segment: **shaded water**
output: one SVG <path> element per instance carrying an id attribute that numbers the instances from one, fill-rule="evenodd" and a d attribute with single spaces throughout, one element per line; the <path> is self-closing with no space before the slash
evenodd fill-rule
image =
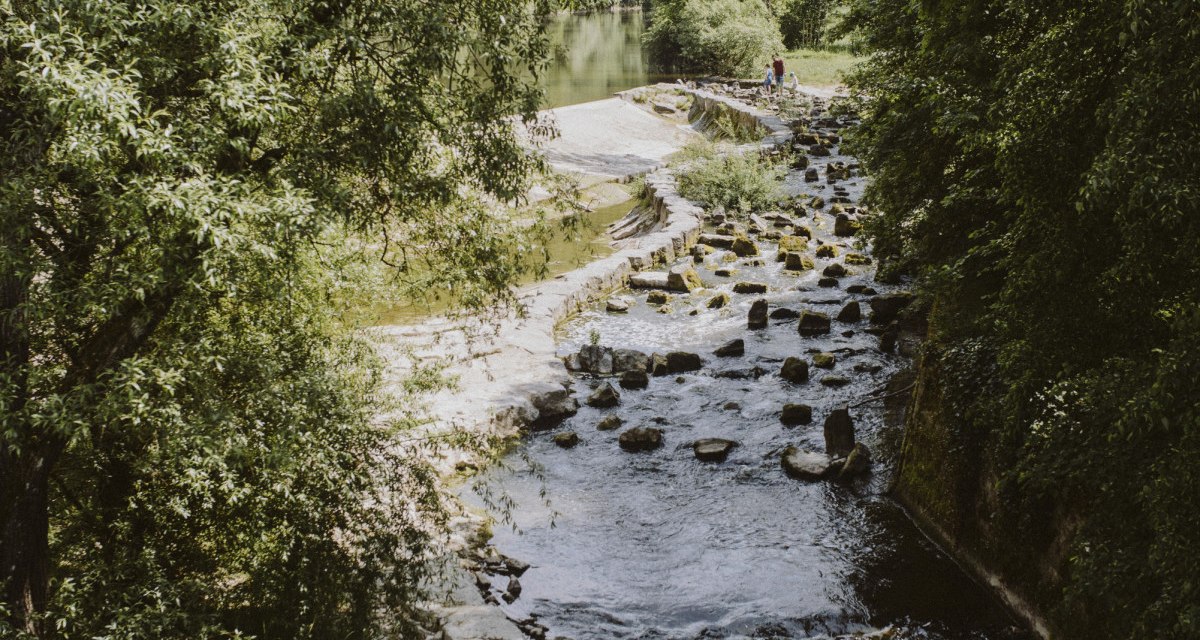
<path id="1" fill-rule="evenodd" d="M 545 78 L 547 106 L 551 108 L 609 98 L 616 92 L 662 81 L 674 82 L 678 75 L 651 72 L 648 56 L 641 45 L 646 26 L 646 14 L 639 10 L 609 11 L 580 15 L 566 14 L 555 17 L 548 29 L 555 51 L 555 56 Z"/>
<path id="2" fill-rule="evenodd" d="M 992 596 L 926 540 L 885 493 L 892 471 L 896 436 L 877 401 L 852 410 L 858 438 L 880 457 L 869 475 L 848 484 L 797 481 L 785 475 L 778 459 L 787 445 L 823 452 L 822 421 L 834 407 L 879 394 L 892 375 L 911 364 L 908 358 L 879 351 L 878 338 L 868 332 L 866 295 L 845 292 L 851 284 L 869 285 L 883 294 L 891 288 L 873 281 L 873 266 L 853 266 L 835 289 L 818 287 L 819 271 L 835 259 L 815 258 L 816 270 L 790 273 L 774 260 L 776 243 L 759 239 L 762 259 L 729 259 L 720 250 L 697 267 L 707 289 L 691 294 L 674 294 L 669 314 L 646 302 L 647 292 L 625 292 L 635 303 L 628 314 L 609 314 L 598 305 L 565 326 L 559 352 L 564 355 L 597 338 L 601 344 L 651 353 L 684 350 L 702 354 L 706 366 L 698 372 L 654 378 L 646 390 L 621 390 L 621 404 L 609 410 L 586 407 L 551 431 L 531 434 L 490 480 L 516 499 L 515 522 L 521 533 L 498 527 L 492 542 L 499 551 L 530 563 L 520 598 L 504 608 L 514 620 L 535 616 L 556 635 L 581 640 L 624 638 L 824 638 L 876 633 L 893 638 L 1008 640 L 1027 637 Z M 747 310 L 758 297 L 768 299 L 771 309 L 816 310 L 834 316 L 849 299 L 864 303 L 863 322 L 835 323 L 827 336 L 801 337 L 795 319 L 772 319 L 766 329 L 746 329 Z M 597 431 L 596 424 L 610 412 L 622 417 L 625 425 L 663 428 L 665 445 L 652 453 L 630 454 L 617 447 L 618 431 Z M 777 375 L 783 358 L 831 352 L 838 358 L 832 372 L 812 367 L 809 383 L 791 384 Z M 690 444 L 702 437 L 730 438 L 741 443 L 724 463 L 696 461 Z M 822 241 L 855 252 L 850 241 L 832 235 L 833 219 L 826 208 L 801 220 Z M 783 403 L 811 404 L 815 416 L 811 425 L 785 427 L 778 418 Z M 805 183 L 795 171 L 785 183 L 789 192 L 831 196 L 832 186 Z M 745 339 L 745 356 L 717 358 L 712 351 L 733 338 Z M 770 288 L 766 295 L 738 295 L 731 290 L 737 281 L 765 282 Z M 582 442 L 570 450 L 554 446 L 551 436 L 567 430 L 578 432 Z M 580 375 L 573 387 L 582 402 L 603 380 Z M 718 292 L 729 293 L 733 302 L 725 309 L 708 309 L 705 303 Z M 850 384 L 837 389 L 820 384 L 821 378 L 832 373 L 850 378 Z M 860 179 L 838 184 L 853 201 L 861 195 Z M 835 155 L 813 159 L 813 166 L 854 159 Z M 733 278 L 717 276 L 718 268 L 736 268 Z M 549 507 L 539 500 L 542 489 L 549 491 Z M 526 459 L 536 464 L 538 473 L 528 473 Z"/>

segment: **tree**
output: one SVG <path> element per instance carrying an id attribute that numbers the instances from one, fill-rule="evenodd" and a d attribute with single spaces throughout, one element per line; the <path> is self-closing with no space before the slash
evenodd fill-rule
<path id="1" fill-rule="evenodd" d="M 874 179 L 866 197 L 877 213 L 870 225 L 875 248 L 892 273 L 913 274 L 932 307 L 926 362 L 953 371 L 940 380 L 959 423 L 950 426 L 1000 470 L 997 504 L 986 515 L 1006 536 L 987 550 L 1000 558 L 1007 545 L 1006 579 L 1022 585 L 1065 638 L 1196 637 L 1200 632 L 1200 567 L 1196 460 L 1200 459 L 1200 396 L 1180 386 L 1194 383 L 1200 331 L 1200 196 L 1196 176 L 1200 174 L 1200 22 L 1193 3 L 1108 0 L 1091 3 L 998 0 L 957 3 L 857 0 L 849 21 L 873 56 L 853 80 L 865 118 L 852 141 Z M 1030 556 L 1048 547 L 1065 560 L 1039 576 Z M 1048 514 L 1068 514 L 1061 530 L 1047 530 Z"/>
<path id="2" fill-rule="evenodd" d="M 753 74 L 770 61 L 772 54 L 782 51 L 777 20 L 762 0 L 668 0 L 655 5 L 646 39 L 652 63 L 689 72 L 725 75 Z"/>
<path id="3" fill-rule="evenodd" d="M 780 28 L 784 44 L 788 49 L 815 48 L 823 44 L 833 0 L 784 0 L 778 9 Z"/>
<path id="4" fill-rule="evenodd" d="M 162 1 L 6 0 L 0 6 L 0 175 L 0 603 L 11 629 L 44 637 L 202 637 L 242 630 L 264 637 L 370 636 L 386 608 L 412 602 L 427 533 L 420 518 L 440 513 L 427 470 L 393 447 L 394 432 L 375 419 L 381 389 L 371 354 L 338 315 L 364 291 L 353 286 L 373 257 L 394 265 L 396 277 L 419 285 L 435 279 L 470 305 L 501 298 L 524 263 L 513 249 L 514 234 L 489 203 L 519 200 L 539 165 L 517 142 L 513 127 L 533 120 L 541 95 L 535 84 L 548 48 L 541 29 L 551 2 L 370 2 L 363 0 Z"/>

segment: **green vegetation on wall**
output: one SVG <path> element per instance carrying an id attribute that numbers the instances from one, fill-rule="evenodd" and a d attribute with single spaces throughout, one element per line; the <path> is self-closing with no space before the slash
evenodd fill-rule
<path id="1" fill-rule="evenodd" d="M 392 277 L 418 289 L 433 282 L 476 307 L 508 297 L 508 285 L 525 269 L 516 234 L 490 204 L 521 198 L 538 166 L 515 140 L 513 114 L 532 119 L 541 94 L 530 82 L 546 60 L 545 19 L 558 5 L 524 0 L 401 2 L 278 0 L 109 2 L 32 0 L 2 3 L 0 30 L 0 521 L 0 637 L 75 638 L 321 638 L 418 637 L 410 625 L 428 550 L 444 514 L 430 470 L 399 445 L 415 419 L 389 402 L 373 352 L 346 318 L 366 300 L 387 294 Z M 429 382 L 424 377 L 393 391 L 400 396 Z"/>
<path id="2" fill-rule="evenodd" d="M 732 76 L 755 76 L 774 55 L 783 51 L 777 20 L 763 0 L 665 0 L 655 3 L 646 40 L 653 62 L 679 71 Z"/>
<path id="3" fill-rule="evenodd" d="M 1200 422 L 1200 188 L 1200 18 L 1193 3 L 1138 0 L 934 3 L 900 0 L 854 0 L 849 23 L 873 57 L 852 79 L 866 120 L 850 141 L 874 178 L 866 199 L 878 215 L 869 228 L 888 271 L 914 274 L 932 311 L 928 361 L 954 374 L 944 381 L 948 419 L 967 447 L 980 447 L 999 473 L 996 508 L 982 514 L 1009 537 L 995 543 L 1025 556 L 1056 543 L 1068 545 L 1056 583 L 1038 585 L 1042 607 L 1064 638 L 1200 638 Z"/>

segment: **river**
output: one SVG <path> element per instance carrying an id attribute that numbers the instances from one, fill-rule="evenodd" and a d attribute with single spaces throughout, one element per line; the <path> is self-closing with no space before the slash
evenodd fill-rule
<path id="1" fill-rule="evenodd" d="M 853 410 L 858 439 L 877 453 L 878 460 L 867 476 L 848 483 L 806 482 L 788 477 L 780 467 L 780 452 L 790 444 L 814 451 L 824 451 L 821 421 L 836 407 L 880 393 L 891 377 L 912 364 L 911 358 L 883 350 L 868 320 L 834 322 L 834 331 L 817 337 L 798 334 L 795 315 L 778 314 L 765 329 L 747 330 L 747 312 L 756 299 L 767 300 L 772 310 L 813 310 L 835 315 L 849 301 L 866 305 L 873 286 L 880 294 L 896 289 L 874 281 L 874 266 L 857 266 L 831 286 L 818 282 L 821 270 L 849 252 L 864 250 L 835 235 L 827 204 L 804 212 L 794 223 L 812 227 L 814 239 L 807 254 L 814 257 L 817 268 L 799 272 L 784 270 L 772 233 L 758 233 L 756 242 L 763 258 L 737 258 L 724 250 L 708 257 L 696 266 L 707 288 L 695 294 L 675 294 L 666 309 L 637 290 L 620 293 L 633 304 L 628 313 L 609 313 L 601 302 L 565 325 L 560 336 L 560 355 L 576 352 L 587 343 L 661 353 L 678 350 L 700 353 L 706 364 L 699 371 L 653 378 L 646 390 L 622 389 L 619 406 L 603 409 L 587 407 L 548 431 L 531 433 L 506 460 L 507 464 L 485 474 L 490 486 L 516 500 L 512 518 L 518 530 L 497 526 L 492 544 L 501 552 L 531 564 L 520 580 L 524 591 L 504 609 L 513 620 L 536 617 L 551 639 L 832 638 L 870 636 L 932 640 L 1013 640 L 1028 637 L 989 591 L 974 582 L 920 532 L 886 494 L 899 439 L 898 424 L 886 424 L 881 403 L 868 403 Z M 800 171 L 790 172 L 784 187 L 792 195 L 840 196 L 856 203 L 866 182 L 857 176 L 830 185 L 824 179 L 829 162 L 855 162 L 835 147 L 832 157 L 812 157 L 822 181 L 806 183 Z M 648 453 L 626 453 L 616 443 L 620 431 L 635 426 L 653 426 L 663 431 L 663 448 Z M 819 352 L 836 356 L 831 370 L 811 369 L 811 380 L 797 385 L 779 376 L 781 361 L 792 355 L 810 361 Z M 740 444 L 724 463 L 699 462 L 690 444 L 700 438 L 730 438 Z M 811 425 L 785 426 L 779 418 L 784 403 L 805 403 L 813 407 Z M 589 375 L 577 375 L 574 388 L 581 402 L 605 380 Z M 745 353 L 731 357 L 715 357 L 714 349 L 735 338 L 745 339 Z M 735 282 L 760 282 L 769 288 L 766 294 L 736 293 Z M 581 442 L 572 448 L 562 448 L 551 439 L 557 433 L 576 432 Z M 619 430 L 597 430 L 601 417 L 615 415 L 624 422 Z M 707 302 L 716 292 L 730 294 L 730 304 L 711 309 Z M 817 243 L 835 246 L 840 255 L 832 257 L 811 252 Z M 602 26 L 632 17 L 606 13 L 595 18 Z M 845 376 L 845 386 L 827 386 L 819 381 L 827 375 Z M 494 576 L 495 595 L 507 588 L 507 577 Z M 584 18 L 572 17 L 573 28 L 581 28 Z"/>
<path id="2" fill-rule="evenodd" d="M 641 44 L 646 28 L 646 14 L 639 9 L 585 14 L 564 14 L 556 17 L 548 28 L 555 55 L 544 82 L 548 107 L 553 108 L 608 98 L 615 92 L 658 82 L 674 82 L 678 75 L 652 73 L 648 57 Z"/>

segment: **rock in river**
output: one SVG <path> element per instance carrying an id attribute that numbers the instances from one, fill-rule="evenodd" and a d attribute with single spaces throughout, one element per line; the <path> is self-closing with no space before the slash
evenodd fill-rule
<path id="1" fill-rule="evenodd" d="M 606 303 L 606 311 L 613 313 L 624 313 L 628 312 L 630 305 L 628 301 L 620 298 L 609 298 Z"/>
<path id="2" fill-rule="evenodd" d="M 761 294 L 767 292 L 767 285 L 762 283 L 748 282 L 739 282 L 734 285 L 733 289 L 735 293 L 744 294 Z"/>
<path id="3" fill-rule="evenodd" d="M 712 297 L 707 303 L 707 307 L 711 309 L 722 308 L 729 304 L 730 300 L 728 293 L 722 292 Z"/>
<path id="4" fill-rule="evenodd" d="M 695 270 L 689 266 L 683 265 L 671 268 L 668 273 L 667 278 L 667 287 L 672 290 L 683 292 L 691 292 L 692 290 L 702 288 L 703 284 L 699 276 Z"/>
<path id="5" fill-rule="evenodd" d="M 651 355 L 649 368 L 650 374 L 657 377 L 668 375 L 670 371 L 669 363 L 667 357 L 661 354 L 656 353 Z"/>
<path id="6" fill-rule="evenodd" d="M 869 449 L 861 443 L 856 443 L 839 472 L 838 478 L 844 480 L 860 475 L 869 469 L 871 462 L 871 455 Z"/>
<path id="7" fill-rule="evenodd" d="M 805 310 L 801 314 L 798 327 L 799 333 L 803 336 L 814 336 L 829 333 L 831 324 L 829 316 L 823 313 Z"/>
<path id="8" fill-rule="evenodd" d="M 861 307 L 859 301 L 851 301 L 842 308 L 837 316 L 837 321 L 845 323 L 858 323 L 861 319 Z"/>
<path id="9" fill-rule="evenodd" d="M 619 381 L 619 385 L 625 389 L 643 389 L 648 387 L 649 381 L 649 376 L 643 368 L 642 370 L 628 370 L 623 373 Z"/>
<path id="10" fill-rule="evenodd" d="M 623 449 L 630 452 L 651 451 L 662 446 L 663 439 L 662 430 L 648 427 L 635 427 L 622 432 L 618 439 L 619 446 Z"/>
<path id="11" fill-rule="evenodd" d="M 611 383 L 605 382 L 590 395 L 586 402 L 590 406 L 600 408 L 604 408 L 616 406 L 619 403 L 620 395 Z"/>
<path id="12" fill-rule="evenodd" d="M 758 299 L 753 302 L 748 314 L 748 329 L 760 329 L 767 326 L 768 314 L 768 302 L 764 299 Z"/>
<path id="13" fill-rule="evenodd" d="M 568 432 L 570 431 L 557 434 L 553 437 L 553 442 L 558 446 L 562 448 L 571 448 L 575 446 L 579 443 L 579 436 L 574 432 Z"/>
<path id="14" fill-rule="evenodd" d="M 809 378 L 809 366 L 807 361 L 797 357 L 787 357 L 783 363 L 780 374 L 781 378 L 790 382 L 797 383 L 807 382 Z"/>
<path id="15" fill-rule="evenodd" d="M 614 349 L 612 358 L 613 362 L 612 369 L 614 373 L 620 373 L 630 371 L 645 371 L 649 368 L 650 362 L 650 358 L 646 354 L 639 351 L 628 349 Z"/>
<path id="16" fill-rule="evenodd" d="M 670 373 L 679 373 L 693 371 L 701 369 L 703 365 L 703 361 L 698 354 L 686 352 L 677 351 L 666 354 L 667 366 Z"/>
<path id="17" fill-rule="evenodd" d="M 596 424 L 596 429 L 602 431 L 610 431 L 616 429 L 623 425 L 623 420 L 618 416 L 614 414 L 607 415 Z"/>
<path id="18" fill-rule="evenodd" d="M 876 296 L 870 299 L 871 313 L 871 321 L 876 324 L 886 324 L 895 319 L 903 309 L 913 301 L 913 295 L 908 292 L 895 293 Z"/>
<path id="19" fill-rule="evenodd" d="M 838 465 L 828 456 L 820 453 L 801 450 L 793 446 L 788 446 L 783 452 L 781 458 L 782 467 L 789 476 L 803 480 L 818 480 L 826 477 L 838 469 Z"/>
<path id="20" fill-rule="evenodd" d="M 740 257 L 747 257 L 760 255 L 757 246 L 752 240 L 744 236 L 736 236 L 731 245 L 731 250 Z"/>
<path id="21" fill-rule="evenodd" d="M 824 423 L 824 434 L 826 453 L 835 458 L 841 458 L 850 454 L 855 445 L 855 433 L 848 407 L 842 406 L 831 412 L 827 417 Z"/>
<path id="22" fill-rule="evenodd" d="M 586 345 L 580 348 L 578 360 L 580 369 L 584 372 L 605 375 L 613 373 L 613 351 L 611 348 L 597 345 Z"/>
<path id="23" fill-rule="evenodd" d="M 744 339 L 735 339 L 721 346 L 714 351 L 714 355 L 721 357 L 734 357 L 744 355 L 745 349 Z"/>
<path id="24" fill-rule="evenodd" d="M 812 356 L 813 366 L 820 368 L 831 369 L 836 365 L 836 356 L 831 353 L 818 353 Z"/>
<path id="25" fill-rule="evenodd" d="M 789 425 L 797 425 L 810 424 L 812 420 L 812 407 L 805 404 L 785 404 L 782 409 L 780 417 L 780 421 L 784 424 Z"/>
<path id="26" fill-rule="evenodd" d="M 695 441 L 692 445 L 695 457 L 701 461 L 716 462 L 721 462 L 725 460 L 730 452 L 738 445 L 735 441 L 717 438 L 707 438 Z"/>

